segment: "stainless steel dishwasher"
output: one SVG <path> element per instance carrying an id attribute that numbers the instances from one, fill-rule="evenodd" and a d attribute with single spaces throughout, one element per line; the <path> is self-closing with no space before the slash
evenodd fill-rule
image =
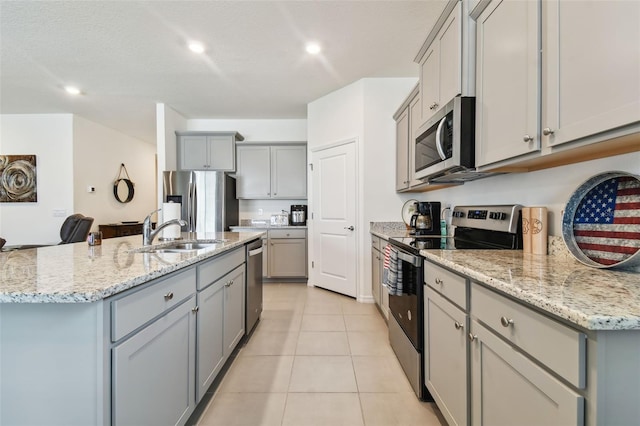
<path id="1" fill-rule="evenodd" d="M 245 313 L 246 326 L 245 328 L 247 336 L 252 331 L 260 317 L 262 310 L 262 305 L 263 297 L 262 266 L 263 240 L 259 239 L 246 245 L 246 250 L 247 254 L 246 259 L 246 306 Z"/>

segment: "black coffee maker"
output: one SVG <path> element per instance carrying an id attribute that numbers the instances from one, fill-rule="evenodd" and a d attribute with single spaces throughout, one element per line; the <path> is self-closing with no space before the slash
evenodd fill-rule
<path id="1" fill-rule="evenodd" d="M 292 226 L 302 226 L 306 225 L 307 213 L 307 205 L 291 205 L 290 216 L 290 222 Z"/>
<path id="2" fill-rule="evenodd" d="M 440 235 L 440 222 L 441 202 L 415 202 L 416 212 L 410 219 L 410 228 L 411 226 L 410 234 L 415 235 Z"/>

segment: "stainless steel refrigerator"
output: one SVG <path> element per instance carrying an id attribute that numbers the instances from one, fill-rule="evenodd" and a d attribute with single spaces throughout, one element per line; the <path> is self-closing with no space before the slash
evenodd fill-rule
<path id="1" fill-rule="evenodd" d="M 238 201 L 236 197 L 236 179 L 224 172 L 190 171 L 165 171 L 163 178 L 164 202 L 181 202 L 182 218 L 188 224 L 182 227 L 182 232 L 218 232 L 229 231 L 229 226 L 238 225 L 239 212 Z"/>

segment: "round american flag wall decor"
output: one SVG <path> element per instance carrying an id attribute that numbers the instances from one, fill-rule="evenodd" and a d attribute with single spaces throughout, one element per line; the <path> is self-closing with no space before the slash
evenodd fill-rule
<path id="1" fill-rule="evenodd" d="M 594 176 L 579 186 L 570 198 L 565 209 L 562 222 L 562 234 L 567 247 L 577 260 L 586 265 L 599 268 L 615 267 L 640 271 L 640 177 L 626 172 L 612 171 Z"/>

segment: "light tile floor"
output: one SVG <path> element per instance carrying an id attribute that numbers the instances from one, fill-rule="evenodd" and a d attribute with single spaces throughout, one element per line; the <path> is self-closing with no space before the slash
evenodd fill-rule
<path id="1" fill-rule="evenodd" d="M 325 425 L 438 426 L 446 424 L 435 404 L 420 402 L 415 396 L 388 342 L 386 322 L 374 305 L 358 303 L 351 298 L 301 284 L 285 284 L 265 283 L 264 288 L 264 301 L 262 317 L 250 339 L 240 351 L 198 421 L 198 425 L 251 425 Z"/>

